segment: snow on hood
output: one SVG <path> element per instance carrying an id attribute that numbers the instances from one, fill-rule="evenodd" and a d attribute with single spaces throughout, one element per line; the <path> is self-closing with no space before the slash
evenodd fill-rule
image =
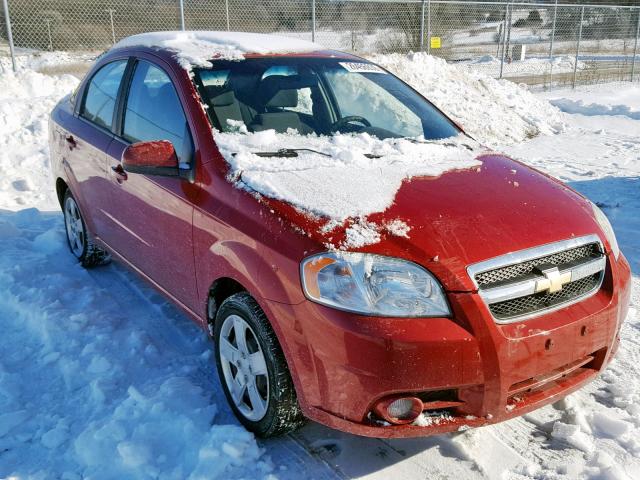
<path id="1" fill-rule="evenodd" d="M 166 32 L 153 32 L 134 35 L 123 39 L 116 43 L 114 48 L 139 46 L 164 48 L 176 52 L 176 56 L 179 62 L 185 69 L 190 70 L 192 66 L 207 67 L 211 66 L 210 60 L 214 58 L 223 59 L 242 60 L 245 54 L 294 53 L 324 50 L 322 46 L 316 43 L 289 37 L 261 34 L 237 32 L 197 31 L 168 31 Z"/>
<path id="2" fill-rule="evenodd" d="M 346 242 L 340 247 L 357 247 L 378 242 L 380 238 L 380 227 L 365 220 L 368 215 L 384 211 L 391 205 L 404 180 L 420 176 L 438 176 L 448 171 L 475 167 L 481 164 L 476 158 L 482 150 L 475 142 L 464 136 L 432 142 L 406 139 L 378 139 L 365 133 L 357 134 L 337 134 L 332 136 L 300 135 L 296 133 L 276 133 L 273 129 L 254 133 L 222 133 L 214 130 L 214 136 L 221 153 L 230 166 L 229 179 L 238 187 L 270 198 L 283 201 L 312 216 L 326 218 L 325 231 L 329 231 L 350 219 L 358 219 L 346 230 Z M 398 236 L 408 236 L 408 228 L 400 218 L 384 226 L 384 230 Z M 304 150 L 298 151 L 298 157 L 258 156 L 255 152 L 275 152 L 285 148 L 314 150 L 321 153 Z"/>

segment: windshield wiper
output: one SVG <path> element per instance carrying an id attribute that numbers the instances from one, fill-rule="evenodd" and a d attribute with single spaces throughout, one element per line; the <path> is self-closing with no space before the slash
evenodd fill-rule
<path id="1" fill-rule="evenodd" d="M 262 157 L 276 157 L 287 158 L 298 157 L 298 152 L 305 151 L 313 153 L 327 157 L 332 157 L 329 154 L 315 150 L 307 148 L 283 148 L 276 151 L 268 152 L 270 151 L 260 152 L 250 152 L 256 155 Z M 237 153 L 232 154 L 235 156 Z"/>

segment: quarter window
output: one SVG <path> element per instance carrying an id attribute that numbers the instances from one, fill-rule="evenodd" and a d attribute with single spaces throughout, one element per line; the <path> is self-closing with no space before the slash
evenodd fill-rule
<path id="1" fill-rule="evenodd" d="M 124 118 L 123 131 L 123 137 L 132 143 L 143 141 L 168 140 L 173 144 L 179 159 L 183 163 L 189 163 L 192 155 L 193 145 L 186 118 L 176 91 L 169 77 L 164 71 L 145 61 L 139 61 L 130 86 Z"/>
<path id="2" fill-rule="evenodd" d="M 110 63 L 101 68 L 93 77 L 88 86 L 83 106 L 81 110 L 81 116 L 102 127 L 111 129 L 116 100 L 121 81 L 127 64 L 127 59 Z"/>

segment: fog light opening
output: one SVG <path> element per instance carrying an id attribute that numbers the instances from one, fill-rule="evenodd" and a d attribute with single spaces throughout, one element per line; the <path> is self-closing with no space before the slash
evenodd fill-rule
<path id="1" fill-rule="evenodd" d="M 386 399 L 378 403 L 374 409 L 375 414 L 390 423 L 398 425 L 412 423 L 422 412 L 423 408 L 423 404 L 421 400 L 415 397 L 393 397 L 395 398 Z"/>

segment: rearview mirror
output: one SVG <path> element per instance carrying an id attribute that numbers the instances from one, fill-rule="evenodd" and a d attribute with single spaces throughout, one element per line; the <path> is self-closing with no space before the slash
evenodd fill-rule
<path id="1" fill-rule="evenodd" d="M 180 176 L 178 159 L 173 144 L 165 140 L 153 141 L 133 143 L 126 148 L 122 155 L 122 166 L 126 172 L 150 175 L 171 176 Z"/>

